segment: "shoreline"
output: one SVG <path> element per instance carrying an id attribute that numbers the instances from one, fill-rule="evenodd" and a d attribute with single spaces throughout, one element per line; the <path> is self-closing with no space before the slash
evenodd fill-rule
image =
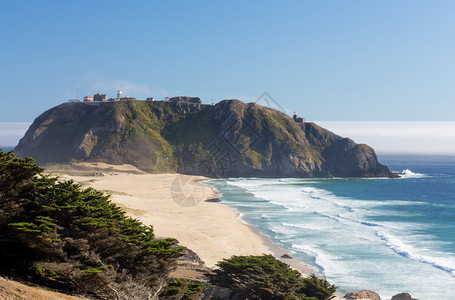
<path id="1" fill-rule="evenodd" d="M 260 232 L 259 228 L 254 225 L 249 223 L 246 221 L 241 219 L 241 215 L 235 208 L 225 204 L 220 198 L 221 202 L 217 203 L 233 210 L 237 216 L 238 221 L 250 228 L 252 232 L 261 238 L 265 244 L 276 258 L 285 263 L 289 265 L 293 268 L 297 270 L 305 277 L 314 274 L 319 277 L 322 275 L 316 269 L 309 265 L 308 265 L 293 257 L 292 256 L 292 251 L 282 248 L 282 246 L 277 243 L 269 236 L 261 232 Z M 217 199 L 222 197 L 222 193 L 217 190 L 208 183 L 206 182 L 213 179 L 207 180 L 201 180 L 200 183 L 208 186 L 213 189 L 216 194 Z M 291 258 L 283 258 L 282 255 L 289 255 Z"/>
<path id="2" fill-rule="evenodd" d="M 259 228 L 254 225 L 249 223 L 246 221 L 241 219 L 241 215 L 235 208 L 223 203 L 224 202 L 220 199 L 222 201 L 212 204 L 219 204 L 229 208 L 230 209 L 235 212 L 238 221 L 250 228 L 253 233 L 260 237 L 267 246 L 272 253 L 274 257 L 283 262 L 287 264 L 292 268 L 300 272 L 303 277 L 307 277 L 313 274 L 321 278 L 325 277 L 315 268 L 295 258 L 291 255 L 292 251 L 282 248 L 282 246 L 277 243 L 269 236 L 261 232 L 260 232 Z M 200 183 L 208 186 L 214 191 L 217 198 L 222 198 L 222 193 L 217 190 L 206 182 L 214 179 L 208 179 L 206 180 L 199 180 Z M 332 300 L 344 300 L 344 294 L 337 290 L 334 294 Z M 286 254 L 290 256 L 290 258 L 283 258 L 282 255 Z"/>
<path id="3" fill-rule="evenodd" d="M 274 256 L 281 261 L 289 265 L 294 269 L 298 270 L 304 277 L 308 277 L 309 275 L 314 274 L 319 277 L 322 275 L 318 271 L 309 265 L 306 264 L 297 259 L 292 256 L 292 252 L 283 248 L 278 244 L 272 240 L 272 238 L 260 232 L 256 226 L 249 224 L 245 224 L 250 227 L 254 233 L 261 237 L 265 243 L 273 253 Z M 282 256 L 286 254 L 290 256 L 290 258 L 283 258 Z"/>
<path id="4" fill-rule="evenodd" d="M 234 255 L 251 255 L 272 254 L 278 259 L 286 263 L 306 276 L 318 271 L 294 258 L 281 258 L 283 254 L 291 255 L 291 252 L 282 248 L 269 237 L 260 232 L 258 228 L 241 220 L 239 214 L 234 208 L 222 203 L 205 202 L 208 199 L 221 197 L 220 193 L 206 182 L 212 178 L 178 174 L 152 174 L 141 171 L 130 165 L 111 165 L 103 163 L 74 163 L 72 164 L 60 164 L 45 166 L 47 172 L 66 180 L 71 179 L 85 187 L 92 187 L 110 194 L 112 202 L 118 205 L 130 216 L 138 219 L 147 225 L 152 225 L 156 236 L 176 238 L 180 244 L 195 252 L 209 269 L 215 267 L 216 262 Z"/>
<path id="5" fill-rule="evenodd" d="M 216 191 L 211 187 L 199 182 L 210 179 L 205 177 L 175 174 L 152 174 L 143 172 L 130 165 L 110 165 L 102 163 L 75 163 L 71 164 L 46 166 L 47 172 L 58 176 L 63 180 L 71 179 L 85 187 L 91 187 L 111 195 L 111 201 L 119 206 L 130 216 L 138 219 L 146 225 L 152 225 L 157 238 L 171 237 L 177 239 L 180 245 L 184 246 L 197 254 L 207 267 L 213 268 L 217 262 L 235 255 L 250 255 L 273 254 L 262 238 L 249 227 L 237 219 L 237 215 L 232 208 L 223 205 L 204 201 L 216 197 Z"/>
<path id="6" fill-rule="evenodd" d="M 144 172 L 130 165 L 111 165 L 103 163 L 74 163 L 44 166 L 47 172 L 64 180 L 73 180 L 78 183 L 84 188 L 91 187 L 111 195 L 110 200 L 124 210 L 128 216 L 138 219 L 146 225 L 151 225 L 157 238 L 175 237 L 182 246 L 186 247 L 197 256 L 196 260 L 184 261 L 173 274 L 178 277 L 199 280 L 201 276 L 201 265 L 197 264 L 202 261 L 205 268 L 211 269 L 216 267 L 216 262 L 235 256 L 270 254 L 299 272 L 305 277 L 311 274 L 321 277 L 317 269 L 294 258 L 282 258 L 284 254 L 291 255 L 291 251 L 284 249 L 270 237 L 263 233 L 255 226 L 241 219 L 241 215 L 235 208 L 221 202 L 207 202 L 208 199 L 222 197 L 221 193 L 207 183 L 212 178 L 178 174 L 153 174 Z M 335 299 L 344 299 L 339 293 L 335 293 Z"/>

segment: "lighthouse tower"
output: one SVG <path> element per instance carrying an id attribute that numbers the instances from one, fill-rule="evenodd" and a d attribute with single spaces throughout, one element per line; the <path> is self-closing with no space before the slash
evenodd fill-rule
<path id="1" fill-rule="evenodd" d="M 119 90 L 117 92 L 117 97 L 118 99 L 122 98 L 122 92 L 123 91 Z"/>

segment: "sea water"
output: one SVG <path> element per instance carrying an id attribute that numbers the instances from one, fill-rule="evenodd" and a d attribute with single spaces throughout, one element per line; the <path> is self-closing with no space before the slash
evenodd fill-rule
<path id="1" fill-rule="evenodd" d="M 292 251 L 292 256 L 313 267 L 316 273 L 321 274 L 337 286 L 339 294 L 356 290 L 369 289 L 375 291 L 385 300 L 398 293 L 408 292 L 415 298 L 422 300 L 455 300 L 455 157 L 430 157 L 382 156 L 380 161 L 395 171 L 404 172 L 402 178 L 396 179 L 381 178 L 375 179 L 297 179 L 293 178 L 271 179 L 245 178 L 241 179 L 214 180 L 207 182 L 222 193 L 222 203 L 235 208 L 243 221 L 255 226 L 284 248 Z"/>

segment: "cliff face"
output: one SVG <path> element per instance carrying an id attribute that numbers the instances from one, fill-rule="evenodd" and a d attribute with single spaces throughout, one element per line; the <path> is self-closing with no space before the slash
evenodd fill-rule
<path id="1" fill-rule="evenodd" d="M 341 137 L 312 123 L 299 123 L 282 113 L 253 103 L 247 104 L 237 100 L 225 100 L 213 106 L 203 105 L 197 102 L 180 101 L 162 102 L 131 101 L 106 103 L 66 103 L 50 109 L 37 118 L 15 148 L 19 156 L 33 156 L 40 163 L 58 163 L 74 161 L 97 161 L 118 164 L 128 163 L 150 172 L 176 172 L 214 177 L 328 177 L 332 176 L 349 177 L 367 177 L 390 176 L 388 168 L 378 163 L 374 150 L 369 146 L 356 144 L 350 139 Z"/>

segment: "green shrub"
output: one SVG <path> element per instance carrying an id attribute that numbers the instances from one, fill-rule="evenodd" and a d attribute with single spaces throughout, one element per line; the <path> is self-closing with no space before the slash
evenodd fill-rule
<path id="1" fill-rule="evenodd" d="M 324 279 L 320 279 L 313 275 L 307 278 L 303 278 L 297 270 L 293 270 L 290 266 L 280 261 L 271 255 L 263 255 L 261 256 L 234 256 L 229 259 L 225 259 L 217 264 L 219 269 L 214 270 L 212 274 L 208 275 L 212 283 L 232 290 L 231 299 L 238 299 L 246 298 L 250 299 L 315 299 L 322 300 L 331 299 L 336 288 Z"/>
<path id="2" fill-rule="evenodd" d="M 77 292 L 88 293 L 98 298 L 116 299 L 147 298 L 161 290 L 168 280 L 168 274 L 174 269 L 178 257 L 182 255 L 182 248 L 178 247 L 176 239 L 155 239 L 152 226 L 145 226 L 139 221 L 126 216 L 124 212 L 109 200 L 109 196 L 91 188 L 83 189 L 72 181 L 59 182 L 57 177 L 42 175 L 43 170 L 31 158 L 21 159 L 12 152 L 5 153 L 0 150 L 0 269 L 2 273 L 30 279 L 45 285 Z"/>
<path id="3" fill-rule="evenodd" d="M 336 289 L 334 285 L 329 283 L 326 279 L 321 279 L 313 274 L 308 277 L 304 279 L 304 286 L 299 292 L 312 297 L 323 300 L 333 298 L 333 294 L 335 293 Z"/>
<path id="4" fill-rule="evenodd" d="M 182 300 L 201 299 L 202 293 L 206 288 L 204 285 L 187 280 L 189 279 L 174 278 L 168 283 L 164 290 L 160 295 L 160 298 L 171 300 L 175 299 Z"/>

